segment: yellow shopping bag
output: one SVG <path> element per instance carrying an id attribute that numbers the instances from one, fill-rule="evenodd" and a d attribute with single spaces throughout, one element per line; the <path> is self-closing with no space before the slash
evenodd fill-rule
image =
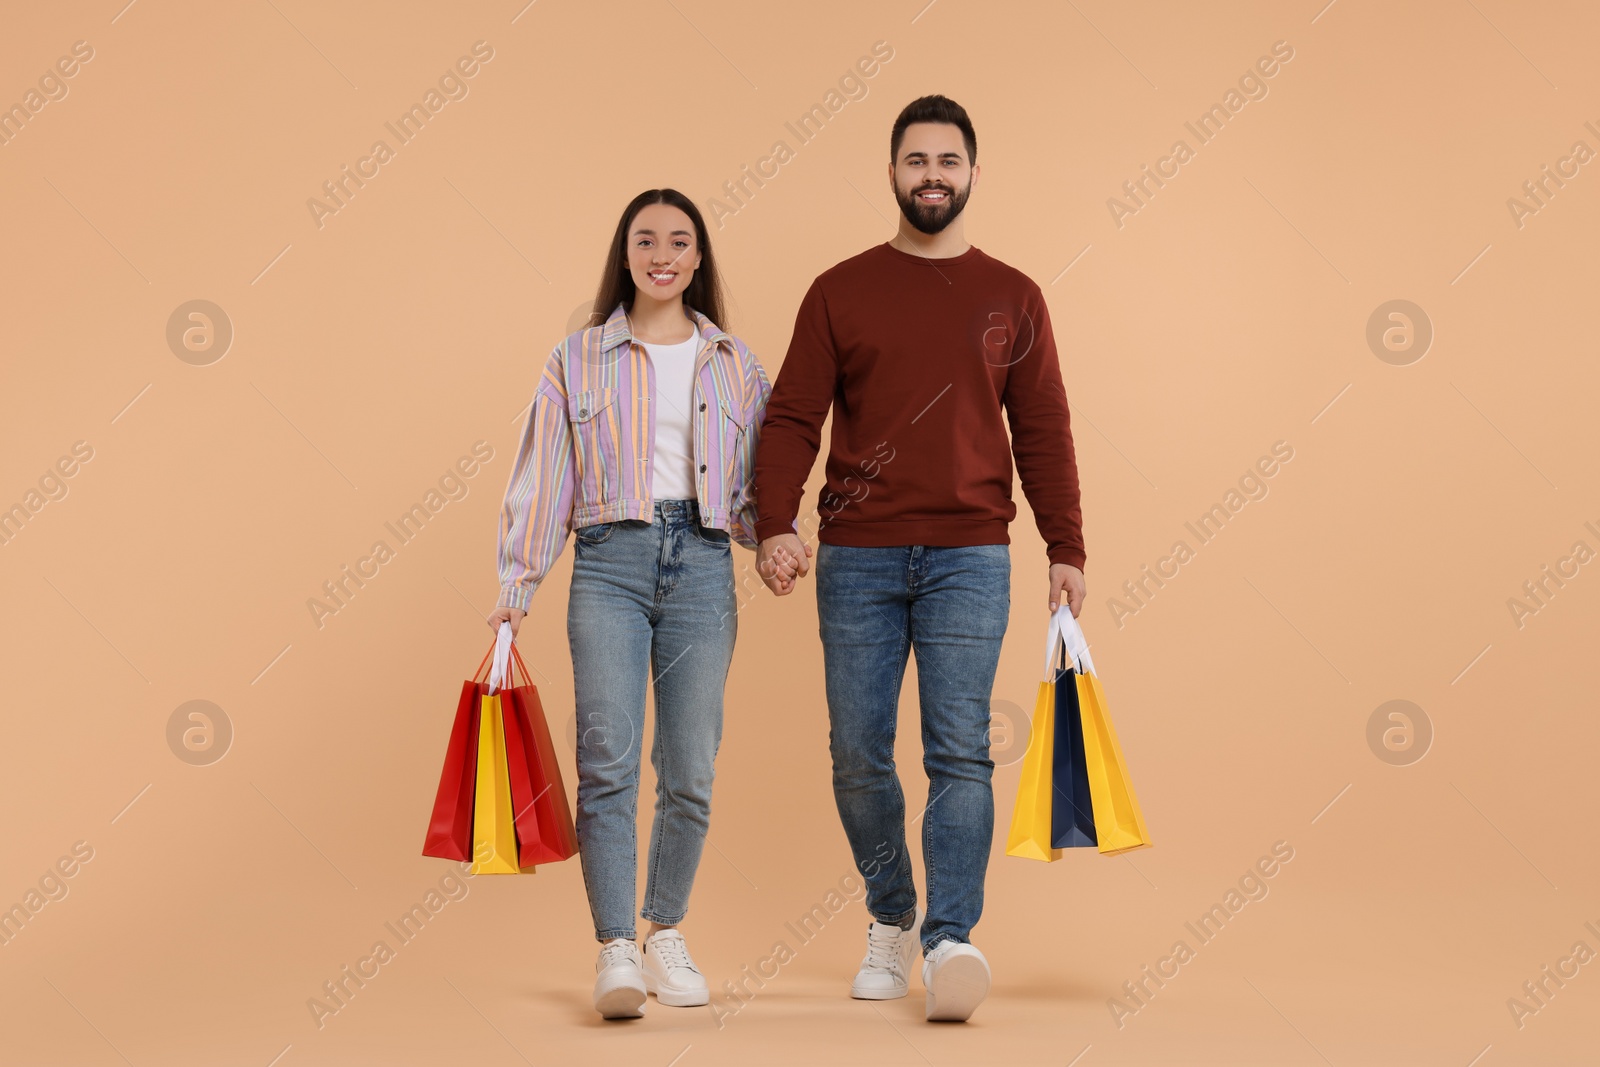
<path id="1" fill-rule="evenodd" d="M 1107 712 L 1104 694 L 1097 675 L 1089 673 L 1079 676 L 1078 683 L 1084 730 L 1085 752 L 1096 833 L 1100 852 L 1107 854 L 1119 853 L 1147 847 L 1151 844 L 1138 801 L 1131 784 L 1117 735 Z"/>
<path id="2" fill-rule="evenodd" d="M 520 873 L 511 799 L 509 769 L 499 694 L 486 694 L 481 697 L 479 724 L 473 829 L 473 863 L 469 873 Z"/>
<path id="3" fill-rule="evenodd" d="M 1076 680 L 1083 730 L 1084 746 L 1096 839 L 1100 853 L 1115 854 L 1151 846 L 1150 840 L 1107 707 L 1104 693 L 1090 657 L 1085 637 L 1067 605 L 1063 604 L 1058 611 L 1060 632 L 1078 669 Z"/>
<path id="4" fill-rule="evenodd" d="M 1005 854 L 1049 862 L 1060 858 L 1063 850 L 1051 848 L 1052 780 L 1052 761 L 1054 746 L 1055 682 L 1047 680 L 1040 683 L 1033 716 L 1030 740 L 1022 762 L 1022 773 Z"/>

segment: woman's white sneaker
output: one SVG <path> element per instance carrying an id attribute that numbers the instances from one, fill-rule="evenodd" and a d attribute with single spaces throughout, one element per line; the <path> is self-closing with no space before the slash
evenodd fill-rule
<path id="1" fill-rule="evenodd" d="M 603 944 L 596 966 L 597 975 L 593 998 L 595 1008 L 604 1018 L 611 1019 L 640 1017 L 643 1013 L 646 999 L 646 984 L 641 971 L 639 949 L 631 939 L 617 938 Z"/>
<path id="2" fill-rule="evenodd" d="M 990 987 L 991 975 L 986 959 L 980 951 L 970 944 L 947 940 L 938 944 L 925 958 L 922 977 L 926 990 L 926 1019 L 930 1021 L 966 1021 L 985 998 Z"/>
<path id="3" fill-rule="evenodd" d="M 705 979 L 689 956 L 682 934 L 676 929 L 661 929 L 646 939 L 642 971 L 645 988 L 656 996 L 660 1003 L 670 1006 L 696 1006 L 709 1004 L 709 990 Z"/>
<path id="4" fill-rule="evenodd" d="M 911 963 L 918 948 L 916 925 L 910 930 L 874 921 L 869 928 L 868 951 L 851 985 L 851 996 L 858 999 L 879 1000 L 895 999 L 907 996 Z"/>

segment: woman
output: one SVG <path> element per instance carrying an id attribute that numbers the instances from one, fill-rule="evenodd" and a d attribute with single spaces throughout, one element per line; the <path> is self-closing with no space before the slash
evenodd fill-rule
<path id="1" fill-rule="evenodd" d="M 532 596 L 573 531 L 576 543 L 568 614 L 578 725 L 576 825 L 583 875 L 600 949 L 593 1004 L 604 1018 L 639 1017 L 651 992 L 667 1006 L 706 1005 L 710 993 L 679 932 L 708 826 L 714 759 L 721 735 L 724 690 L 738 621 L 730 541 L 755 548 L 752 472 L 760 422 L 771 389 L 765 371 L 741 340 L 726 332 L 720 284 L 706 227 L 694 203 L 672 188 L 635 196 L 616 227 L 589 326 L 558 343 L 542 370 L 509 481 L 499 526 L 500 598 L 488 624 L 519 628 Z M 651 923 L 641 953 L 635 942 L 636 812 L 648 669 L 655 685 L 656 719 L 651 759 L 658 781 L 642 917 Z M 772 580 L 788 586 L 794 567 Z"/>

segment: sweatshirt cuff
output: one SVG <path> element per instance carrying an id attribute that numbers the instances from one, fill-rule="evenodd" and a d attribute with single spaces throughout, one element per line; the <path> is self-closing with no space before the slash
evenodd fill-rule
<path id="1" fill-rule="evenodd" d="M 1049 550 L 1048 557 L 1050 564 L 1067 564 L 1083 570 L 1086 560 L 1086 554 L 1083 549 L 1066 546 Z"/>
<path id="2" fill-rule="evenodd" d="M 755 527 L 755 533 L 758 541 L 763 541 L 769 538 L 785 534 L 798 533 L 797 525 L 793 519 L 787 521 L 776 518 L 758 518 Z"/>

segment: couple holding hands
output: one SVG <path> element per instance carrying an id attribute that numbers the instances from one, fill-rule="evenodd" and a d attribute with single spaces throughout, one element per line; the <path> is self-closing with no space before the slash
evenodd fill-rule
<path id="1" fill-rule="evenodd" d="M 969 936 L 980 916 L 994 821 L 989 734 L 991 693 L 1009 613 L 1013 463 L 1048 549 L 1050 610 L 1065 599 L 1076 616 L 1084 598 L 1080 496 L 1067 403 L 1046 305 L 1034 281 L 964 241 L 961 214 L 978 178 L 974 129 L 963 107 L 940 95 L 911 102 L 892 125 L 888 173 L 902 216 L 896 236 L 821 273 L 805 295 L 776 385 L 742 341 L 728 332 L 710 236 L 694 203 L 673 189 L 647 190 L 626 206 L 611 244 L 590 325 L 559 342 L 542 370 L 508 483 L 498 531 L 499 602 L 488 623 L 518 628 L 541 581 L 573 533 L 574 559 L 568 614 L 578 724 L 576 833 L 599 950 L 593 1005 L 606 1019 L 641 1016 L 651 992 L 662 1005 L 707 1005 L 710 993 L 680 931 L 709 822 L 713 776 L 738 615 L 731 542 L 756 550 L 762 582 L 782 597 L 811 571 L 812 547 L 798 534 L 798 509 L 831 406 L 833 419 L 814 561 L 836 803 L 873 919 L 851 996 L 875 1000 L 907 996 L 911 963 L 921 948 L 928 1019 L 966 1020 L 989 991 L 990 967 Z M 906 803 L 893 761 L 898 699 L 910 653 L 916 653 L 928 798 L 921 815 L 927 910 L 919 909 L 906 842 Z M 636 815 L 647 679 L 654 682 L 656 800 L 641 917 L 651 926 L 636 945 Z"/>

